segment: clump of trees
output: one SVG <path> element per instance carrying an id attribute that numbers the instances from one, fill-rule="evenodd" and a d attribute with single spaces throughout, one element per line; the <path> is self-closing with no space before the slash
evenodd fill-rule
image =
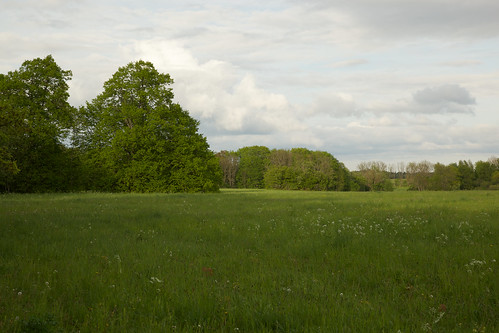
<path id="1" fill-rule="evenodd" d="M 320 151 L 313 151 L 303 148 L 295 148 L 290 150 L 280 149 L 271 150 L 264 146 L 241 147 L 238 151 L 223 151 L 217 154 L 223 174 L 223 182 L 222 186 L 230 188 L 265 188 L 269 189 L 343 191 L 351 190 L 353 180 L 347 168 L 329 153 Z"/>
<path id="2" fill-rule="evenodd" d="M 360 179 L 366 190 L 393 190 L 394 187 L 405 187 L 410 190 L 415 190 L 419 191 L 428 190 L 470 190 L 474 189 L 495 190 L 499 190 L 499 159 L 495 157 L 491 157 L 488 161 L 479 161 L 474 164 L 470 161 L 466 161 L 462 160 L 457 163 L 453 163 L 446 165 L 439 163 L 434 164 L 428 161 L 411 162 L 406 165 L 404 163 L 388 166 L 382 162 L 363 162 L 359 164 L 358 169 L 354 174 Z"/>
<path id="3" fill-rule="evenodd" d="M 458 190 L 487 189 L 499 189 L 499 162 L 497 158 L 492 157 L 487 161 L 479 161 L 474 164 L 470 161 L 461 161 L 447 165 L 439 163 L 433 164 L 429 162 L 425 161 L 417 163 L 415 162 L 409 163 L 406 171 L 409 188 L 415 190 Z"/>
<path id="4" fill-rule="evenodd" d="M 355 173 L 362 190 L 381 191 L 391 191 L 394 189 L 387 170 L 387 166 L 384 162 L 380 161 L 371 161 L 369 162 L 361 162 L 358 166 L 358 172 Z"/>
<path id="5" fill-rule="evenodd" d="M 77 191 L 84 190 L 143 192 L 171 192 L 218 191 L 221 176 L 218 161 L 210 150 L 205 137 L 198 133 L 199 122 L 191 117 L 179 104 L 173 102 L 172 81 L 169 75 L 159 73 L 150 62 L 137 61 L 120 68 L 104 85 L 104 91 L 92 101 L 77 109 L 68 104 L 68 82 L 71 78 L 71 71 L 62 70 L 51 56 L 24 62 L 19 70 L 0 75 L 0 191 L 29 192 Z"/>
<path id="6" fill-rule="evenodd" d="M 266 188 L 280 189 L 334 191 L 345 191 L 350 190 L 350 174 L 347 168 L 329 153 L 321 151 L 313 151 L 303 148 L 295 148 L 290 150 L 272 150 L 269 159 L 270 163 L 264 175 L 264 183 Z"/>

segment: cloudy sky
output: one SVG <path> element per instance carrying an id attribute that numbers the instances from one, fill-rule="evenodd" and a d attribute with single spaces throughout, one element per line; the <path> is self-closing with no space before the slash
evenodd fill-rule
<path id="1" fill-rule="evenodd" d="M 476 161 L 499 155 L 499 1 L 495 0 L 264 0 L 185 0 L 181 1 L 159 0 L 0 0 L 0 73 L 20 68 L 23 61 L 51 54 L 62 68 L 72 70 L 73 78 L 70 84 L 71 104 L 79 107 L 102 92 L 102 85 L 118 68 L 138 59 L 151 61 L 159 71 L 169 73 L 175 80 L 173 88 L 177 101 L 201 122 L 200 130 L 207 138 L 212 150 L 232 150 L 251 145 L 264 145 L 270 148 L 302 147 L 329 152 L 353 170 L 360 161 L 380 160 L 389 163 L 429 160 L 433 162 L 451 163 L 463 159 Z"/>

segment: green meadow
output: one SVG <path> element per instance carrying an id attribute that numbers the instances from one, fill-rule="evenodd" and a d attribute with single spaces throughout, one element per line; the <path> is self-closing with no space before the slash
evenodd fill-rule
<path id="1" fill-rule="evenodd" d="M 226 190 L 215 194 L 13 194 L 0 196 L 0 332 L 366 332 L 499 332 L 499 191 L 411 192 L 385 192 L 381 193 Z"/>

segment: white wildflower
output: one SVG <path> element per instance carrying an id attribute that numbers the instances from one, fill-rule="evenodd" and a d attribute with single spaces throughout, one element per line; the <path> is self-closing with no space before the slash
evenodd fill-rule
<path id="1" fill-rule="evenodd" d="M 154 282 L 158 283 L 162 283 L 163 281 L 156 277 L 151 277 L 150 279 L 150 283 L 156 283 Z"/>

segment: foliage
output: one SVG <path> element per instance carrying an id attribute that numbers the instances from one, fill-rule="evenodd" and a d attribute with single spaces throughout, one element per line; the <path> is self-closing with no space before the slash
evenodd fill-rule
<path id="1" fill-rule="evenodd" d="M 434 169 L 433 173 L 430 177 L 429 182 L 429 189 L 434 190 L 442 190 L 446 191 L 459 189 L 459 182 L 457 177 L 458 171 L 456 165 L 450 165 L 446 166 L 437 162 L 433 167 Z"/>
<path id="2" fill-rule="evenodd" d="M 393 188 L 389 179 L 387 170 L 387 166 L 384 162 L 380 161 L 372 161 L 368 162 L 361 162 L 358 166 L 360 176 L 365 182 L 367 187 L 370 191 L 393 190 Z"/>
<path id="3" fill-rule="evenodd" d="M 58 66 L 52 56 L 43 57 L 24 62 L 20 69 L 0 76 L 0 185 L 3 191 L 28 192 L 67 191 L 73 189 L 74 182 L 67 182 L 67 179 L 73 177 L 75 164 L 70 150 L 63 143 L 68 138 L 73 122 L 74 108 L 70 106 L 67 100 L 69 96 L 67 81 L 71 79 L 71 71 L 63 70 Z"/>
<path id="4" fill-rule="evenodd" d="M 475 163 L 475 187 L 477 187 L 483 189 L 488 189 L 491 184 L 491 182 L 494 171 L 496 171 L 496 166 L 490 162 L 488 161 L 479 161 Z"/>
<path id="5" fill-rule="evenodd" d="M 355 191 L 360 191 L 364 192 L 365 191 L 370 191 L 370 189 L 367 185 L 367 182 L 360 172 L 356 171 L 352 171 L 350 174 L 350 190 Z"/>
<path id="6" fill-rule="evenodd" d="M 237 152 L 239 159 L 239 163 L 236 176 L 238 187 L 243 188 L 264 188 L 264 175 L 269 163 L 270 150 L 266 147 L 262 146 L 252 146 L 250 147 L 246 147 L 240 148 Z"/>
<path id="7" fill-rule="evenodd" d="M 270 165 L 265 174 L 265 188 L 300 190 L 317 190 L 321 191 L 338 190 L 349 190 L 349 171 L 330 154 L 326 152 L 317 151 L 313 151 L 303 148 L 295 148 L 290 150 L 272 150 L 270 157 Z"/>
<path id="8" fill-rule="evenodd" d="M 0 113 L 0 188 L 3 188 L 3 190 L 8 192 L 10 188 L 9 184 L 12 183 L 13 176 L 15 176 L 19 171 L 17 164 L 12 155 L 8 146 L 9 137 L 7 133 L 7 122 L 3 113 Z"/>
<path id="9" fill-rule="evenodd" d="M 498 170 L 494 171 L 494 172 L 491 177 L 491 183 L 495 185 L 499 184 L 499 170 Z"/>
<path id="10" fill-rule="evenodd" d="M 459 181 L 461 190 L 469 190 L 473 189 L 474 179 L 475 175 L 474 170 L 474 166 L 472 162 L 470 161 L 466 161 L 460 160 L 457 166 L 457 170 L 458 172 L 457 177 Z"/>
<path id="11" fill-rule="evenodd" d="M 173 81 L 168 74 L 160 74 L 150 62 L 137 61 L 119 69 L 104 85 L 104 91 L 84 108 L 80 108 L 78 133 L 74 141 L 85 154 L 85 159 L 90 168 L 103 170 L 91 183 L 92 189 L 115 191 L 140 192 L 172 192 L 217 191 L 220 176 L 218 164 L 205 139 L 198 131 L 199 122 L 194 119 L 178 104 L 172 103 L 173 95 L 172 90 L 168 87 Z"/>
<path id="12" fill-rule="evenodd" d="M 455 190 L 463 190 L 480 189 L 484 190 L 491 189 L 499 189 L 499 182 L 494 177 L 499 168 L 498 158 L 492 157 L 487 161 L 478 161 L 474 164 L 470 161 L 459 161 L 459 163 L 453 163 L 446 165 L 439 163 L 433 164 L 427 161 L 416 162 L 412 162 L 402 169 L 399 167 L 398 173 L 390 172 L 390 178 L 394 179 L 396 187 L 400 187 L 400 181 L 407 181 L 410 190 L 442 190 L 446 191 Z M 392 171 L 395 166 L 391 166 Z"/>
<path id="13" fill-rule="evenodd" d="M 252 188 L 262 188 L 288 190 L 317 190 L 322 191 L 339 190 L 343 191 L 350 190 L 352 183 L 352 177 L 347 168 L 329 153 L 318 151 L 313 151 L 303 148 L 295 148 L 290 150 L 276 149 L 271 150 L 263 146 L 253 146 L 251 147 L 244 147 L 235 152 L 223 151 L 217 154 L 218 159 L 223 173 L 223 186 L 227 187 Z"/>
<path id="14" fill-rule="evenodd" d="M 296 190 L 301 189 L 298 182 L 304 178 L 303 176 L 299 177 L 299 171 L 289 166 L 270 165 L 265 173 L 264 178 L 265 188 L 270 189 L 292 190 Z"/>
<path id="15" fill-rule="evenodd" d="M 499 328 L 497 312 L 498 289 L 499 191 L 420 192 L 416 191 L 367 193 L 243 190 L 225 190 L 215 194 L 111 194 L 107 193 L 3 195 L 0 202 L 0 332 L 19 332 L 30 328 L 70 332 L 355 332 L 474 332 L 497 332 Z"/>

